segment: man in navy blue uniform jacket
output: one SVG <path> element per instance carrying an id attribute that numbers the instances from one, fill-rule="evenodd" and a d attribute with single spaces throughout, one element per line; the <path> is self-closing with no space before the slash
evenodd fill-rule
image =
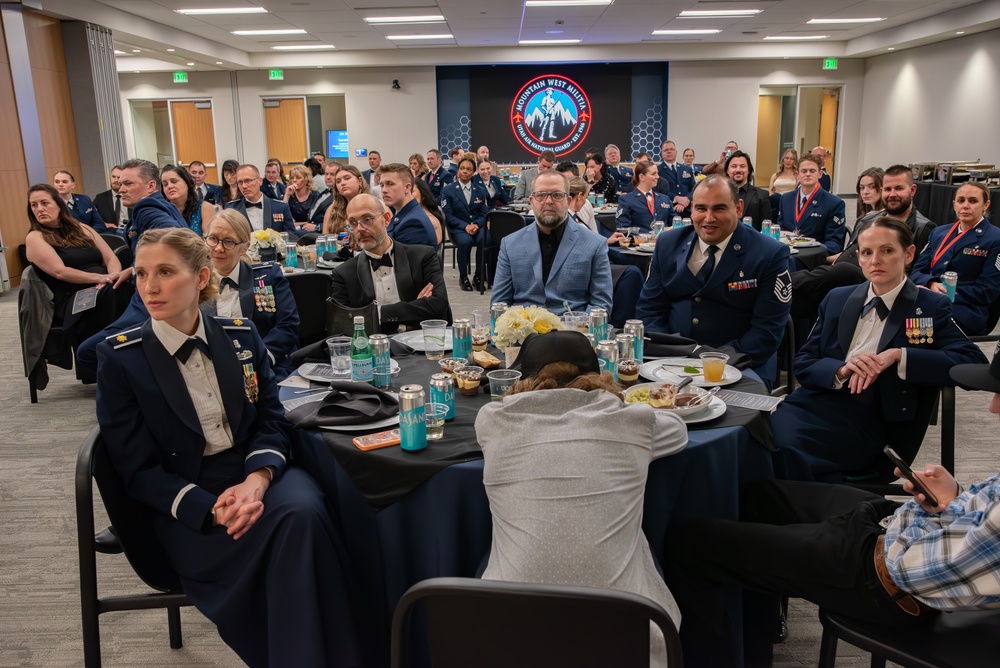
<path id="1" fill-rule="evenodd" d="M 693 170 L 682 162 L 678 164 L 676 144 L 668 139 L 663 145 L 661 155 L 663 162 L 658 168 L 659 181 L 654 190 L 668 197 L 672 203 L 675 214 L 684 216 L 690 216 L 691 210 L 691 197 L 695 183 Z"/>
<path id="2" fill-rule="evenodd" d="M 204 163 L 200 161 L 192 161 L 188 167 L 188 172 L 194 181 L 195 189 L 200 201 L 206 201 L 212 204 L 218 204 L 222 198 L 221 186 L 216 184 L 205 183 L 206 171 L 206 167 Z"/>
<path id="3" fill-rule="evenodd" d="M 604 157 L 608 167 L 608 172 L 615 180 L 616 186 L 616 190 L 620 196 L 629 192 L 634 188 L 632 181 L 634 173 L 632 169 L 620 164 L 621 156 L 619 148 L 613 144 L 608 144 L 605 149 Z"/>
<path id="4" fill-rule="evenodd" d="M 430 187 L 436 199 L 440 201 L 442 188 L 453 181 L 453 174 L 442 166 L 442 155 L 440 151 L 436 149 L 430 149 L 426 155 L 426 160 L 430 171 L 423 177 Z"/>
<path id="5" fill-rule="evenodd" d="M 53 178 L 53 185 L 66 202 L 71 216 L 78 221 L 100 233 L 106 233 L 117 228 L 117 223 L 107 225 L 88 196 L 71 192 L 76 184 L 74 176 L 66 171 L 57 171 Z"/>
<path id="6" fill-rule="evenodd" d="M 720 175 L 712 175 L 697 185 L 693 195 L 693 225 L 665 231 L 658 237 L 648 277 L 637 306 L 636 317 L 643 320 L 648 331 L 676 333 L 712 347 L 728 346 L 751 357 L 753 369 L 767 382 L 775 379 L 776 351 L 783 334 L 791 302 L 791 280 L 788 268 L 789 247 L 741 224 L 742 206 L 734 183 Z"/>
<path id="7" fill-rule="evenodd" d="M 813 238 L 826 247 L 830 255 L 839 254 L 843 249 L 846 234 L 845 221 L 845 205 L 843 200 L 820 187 L 818 181 L 820 176 L 821 160 L 816 156 L 808 154 L 800 158 L 798 167 L 799 185 L 796 189 L 782 195 L 778 221 L 782 230 L 795 231 L 804 236 Z M 807 268 L 795 259 L 795 269 Z"/>
<path id="8" fill-rule="evenodd" d="M 395 210 L 388 229 L 388 234 L 393 240 L 412 245 L 426 244 L 437 250 L 438 246 L 436 234 L 428 217 L 414 197 L 414 178 L 408 167 L 400 163 L 391 163 L 380 167 L 380 183 L 383 201 Z"/>
<path id="9" fill-rule="evenodd" d="M 243 197 L 226 203 L 225 208 L 238 210 L 250 221 L 252 230 L 273 229 L 278 232 L 287 232 L 293 240 L 298 236 L 290 210 L 287 203 L 271 199 L 263 195 L 261 188 L 263 181 L 256 165 L 244 164 L 237 169 L 237 184 Z"/>

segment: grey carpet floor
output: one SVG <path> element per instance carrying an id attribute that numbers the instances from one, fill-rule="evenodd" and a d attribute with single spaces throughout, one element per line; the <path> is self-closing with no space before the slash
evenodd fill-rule
<path id="1" fill-rule="evenodd" d="M 73 373 L 53 368 L 51 382 L 35 406 L 30 404 L 21 362 L 16 315 L 16 291 L 0 295 L 0 327 L 8 344 L 0 350 L 0 597 L 0 666 L 47 667 L 82 665 L 82 658 L 73 483 L 76 452 L 84 437 L 95 426 L 93 386 L 84 387 L 74 380 Z M 101 623 L 103 658 L 107 666 L 238 666 L 242 664 L 218 637 L 213 626 L 191 607 L 182 611 L 184 649 L 169 649 L 164 610 L 105 614 Z M 997 471 L 997 417 L 987 414 L 988 394 L 958 392 L 957 475 L 964 484 Z M 803 601 L 791 601 L 791 639 L 775 648 L 777 666 L 805 666 L 817 664 L 821 631 L 814 606 Z M 98 555 L 99 584 L 103 593 L 134 593 L 142 587 L 122 556 Z M 456 318 L 469 313 L 474 308 L 488 306 L 490 294 L 462 293 L 449 258 L 446 277 Z M 931 427 L 917 465 L 936 461 L 939 441 L 938 427 Z M 842 643 L 839 666 L 867 666 L 867 655 Z M 104 526 L 103 508 L 97 503 L 98 526 Z M 993 347 L 983 345 L 989 356 Z"/>

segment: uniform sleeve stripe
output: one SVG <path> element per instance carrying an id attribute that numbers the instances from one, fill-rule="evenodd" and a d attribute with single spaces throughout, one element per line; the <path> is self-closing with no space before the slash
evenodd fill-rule
<path id="1" fill-rule="evenodd" d="M 171 509 L 171 515 L 178 520 L 177 511 L 181 501 L 187 492 L 196 487 L 194 483 L 190 483 L 179 491 L 172 504 Z"/>
<path id="2" fill-rule="evenodd" d="M 249 461 L 249 459 L 255 456 L 260 455 L 267 453 L 271 453 L 276 455 L 280 457 L 283 461 L 287 461 L 285 456 L 282 452 L 272 449 L 264 449 L 250 452 L 246 457 L 244 461 Z"/>

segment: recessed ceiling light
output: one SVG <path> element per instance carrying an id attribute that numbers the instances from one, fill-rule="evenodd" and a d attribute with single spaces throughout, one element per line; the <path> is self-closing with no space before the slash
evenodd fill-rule
<path id="1" fill-rule="evenodd" d="M 137 74 L 140 73 L 142 72 L 140 70 L 136 70 L 133 72 Z"/>
<path id="2" fill-rule="evenodd" d="M 801 41 L 820 40 L 830 37 L 827 35 L 804 35 L 802 36 L 789 35 L 785 36 L 768 36 L 763 39 L 766 41 Z"/>
<path id="3" fill-rule="evenodd" d="M 737 10 L 685 10 L 680 13 L 679 18 L 743 18 L 755 16 L 763 11 L 759 9 L 741 9 Z"/>
<path id="4" fill-rule="evenodd" d="M 890 51 L 894 51 L 895 49 L 894 47 L 890 47 L 886 50 Z"/>
<path id="5" fill-rule="evenodd" d="M 367 17 L 363 19 L 370 24 L 384 24 L 388 25 L 395 24 L 420 23 L 429 23 L 444 22 L 444 16 L 440 15 L 410 16 Z"/>
<path id="6" fill-rule="evenodd" d="M 885 20 L 885 17 L 873 17 L 869 18 L 859 18 L 829 19 L 825 18 L 821 19 L 812 19 L 806 22 L 809 24 L 858 24 L 879 22 Z"/>
<path id="7" fill-rule="evenodd" d="M 961 35 L 965 34 L 965 31 L 956 31 L 955 35 Z"/>
<path id="8" fill-rule="evenodd" d="M 218 65 L 222 65 L 224 64 L 223 61 L 215 61 L 215 64 Z"/>
<path id="9" fill-rule="evenodd" d="M 187 66 L 193 66 L 196 64 L 193 62 L 189 62 L 188 61 Z"/>
<path id="10" fill-rule="evenodd" d="M 561 39 L 539 40 L 530 39 L 526 40 L 520 40 L 519 45 L 549 45 L 572 44 L 580 43 L 581 39 Z"/>
<path id="11" fill-rule="evenodd" d="M 289 51 L 296 50 L 320 50 L 333 49 L 336 47 L 332 45 L 327 45 L 290 45 L 272 46 L 272 50 L 285 50 Z"/>
<path id="12" fill-rule="evenodd" d="M 175 52 L 176 50 L 172 48 L 169 48 L 165 50 L 168 52 Z"/>
<path id="13" fill-rule="evenodd" d="M 255 14 L 268 13 L 267 10 L 261 7 L 243 7 L 239 8 L 233 7 L 228 8 L 211 8 L 189 9 L 180 9 L 174 11 L 186 15 L 216 15 L 239 14 Z"/>
<path id="14" fill-rule="evenodd" d="M 302 29 L 267 29 L 263 30 L 243 30 L 231 31 L 233 35 L 246 36 L 277 35 L 306 34 L 306 30 Z"/>
<path id="15" fill-rule="evenodd" d="M 115 49 L 114 52 L 115 55 L 126 56 L 130 55 L 129 54 L 123 51 Z"/>
<path id="16" fill-rule="evenodd" d="M 654 35 L 699 35 L 716 34 L 722 31 L 719 29 L 669 29 L 665 30 L 655 30 L 651 33 Z"/>
<path id="17" fill-rule="evenodd" d="M 605 6 L 613 4 L 613 0 L 526 0 L 525 6 L 534 7 L 558 7 L 581 6 Z"/>
<path id="18" fill-rule="evenodd" d="M 386 37 L 386 39 L 391 40 L 403 41 L 404 40 L 436 40 L 453 39 L 453 34 L 433 34 L 431 35 L 391 35 Z"/>
<path id="19" fill-rule="evenodd" d="M 564 34 L 564 30 L 553 29 L 551 30 L 546 30 L 545 33 L 548 34 L 554 34 L 552 35 L 559 34 Z"/>
<path id="20" fill-rule="evenodd" d="M 132 53 L 139 53 L 142 51 L 139 49 L 132 49 Z"/>

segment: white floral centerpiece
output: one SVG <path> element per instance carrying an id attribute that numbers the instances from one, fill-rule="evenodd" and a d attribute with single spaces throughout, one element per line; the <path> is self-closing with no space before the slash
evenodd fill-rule
<path id="1" fill-rule="evenodd" d="M 270 255 L 272 259 L 277 259 L 284 249 L 284 242 L 281 234 L 270 228 L 256 231 L 251 234 L 249 253 L 262 259 Z"/>
<path id="2" fill-rule="evenodd" d="M 497 319 L 495 327 L 494 345 L 505 352 L 507 368 L 513 364 L 525 339 L 532 333 L 544 334 L 560 328 L 561 323 L 558 317 L 545 309 L 537 306 L 511 306 Z"/>

